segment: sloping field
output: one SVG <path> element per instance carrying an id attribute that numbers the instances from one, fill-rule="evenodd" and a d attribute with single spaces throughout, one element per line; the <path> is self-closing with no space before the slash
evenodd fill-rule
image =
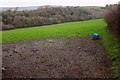
<path id="1" fill-rule="evenodd" d="M 77 22 L 66 23 L 53 25 L 43 26 L 39 27 L 41 26 L 29 28 L 16 29 L 14 30 L 3 31 L 2 34 L 3 37 L 2 38 L 3 43 L 16 42 L 14 41 L 30 40 L 44 38 L 63 38 L 78 37 L 85 36 L 83 37 L 89 36 L 93 33 L 99 33 L 101 35 L 103 30 L 105 29 L 106 24 L 102 19 L 99 19 L 95 20 L 91 20 L 87 21 Z"/>

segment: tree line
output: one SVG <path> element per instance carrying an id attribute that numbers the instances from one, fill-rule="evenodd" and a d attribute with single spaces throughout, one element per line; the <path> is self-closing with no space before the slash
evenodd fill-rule
<path id="1" fill-rule="evenodd" d="M 80 21 L 94 19 L 101 18 L 102 16 L 102 12 L 103 14 L 104 8 L 102 7 L 97 8 L 79 7 L 74 7 L 70 6 L 64 7 L 57 7 L 46 6 L 42 7 L 39 7 L 39 8 L 35 10 L 17 11 L 18 10 L 12 11 L 10 10 L 4 11 L 0 14 L 2 17 L 2 30 L 6 30 L 10 29 L 21 28 L 28 27 L 39 26 L 46 25 L 55 24 L 67 22 Z"/>

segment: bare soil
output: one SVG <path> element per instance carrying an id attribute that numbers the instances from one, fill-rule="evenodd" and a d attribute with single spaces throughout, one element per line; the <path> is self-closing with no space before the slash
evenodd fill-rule
<path id="1" fill-rule="evenodd" d="M 2 74 L 3 74 L 2 78 L 87 78 L 107 78 L 112 77 L 112 71 L 111 69 L 112 65 L 112 61 L 110 57 L 105 53 L 105 51 L 99 41 L 99 40 L 84 39 L 78 38 L 76 39 L 46 39 L 30 41 L 18 42 L 17 43 L 3 44 L 2 55 L 2 65 L 5 70 L 3 70 Z"/>

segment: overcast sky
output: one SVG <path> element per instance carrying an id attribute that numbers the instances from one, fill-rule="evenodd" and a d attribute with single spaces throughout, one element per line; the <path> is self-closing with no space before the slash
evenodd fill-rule
<path id="1" fill-rule="evenodd" d="M 63 6 L 105 6 L 107 4 L 114 4 L 119 2 L 119 0 L 0 0 L 0 7 L 20 7 L 25 6 L 23 7 L 28 6 L 39 6 L 48 5 Z"/>

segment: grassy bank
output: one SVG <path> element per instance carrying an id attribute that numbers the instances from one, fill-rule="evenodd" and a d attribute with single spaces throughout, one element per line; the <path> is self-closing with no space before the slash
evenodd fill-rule
<path id="1" fill-rule="evenodd" d="M 103 33 L 102 38 L 103 36 L 103 40 L 104 46 L 105 48 L 109 55 L 110 54 L 111 55 L 113 63 L 113 68 L 111 69 L 113 69 L 115 74 L 114 75 L 115 78 L 119 78 L 115 80 L 120 80 L 120 53 L 119 44 L 119 40 L 113 36 L 106 30 L 104 30 Z"/>

